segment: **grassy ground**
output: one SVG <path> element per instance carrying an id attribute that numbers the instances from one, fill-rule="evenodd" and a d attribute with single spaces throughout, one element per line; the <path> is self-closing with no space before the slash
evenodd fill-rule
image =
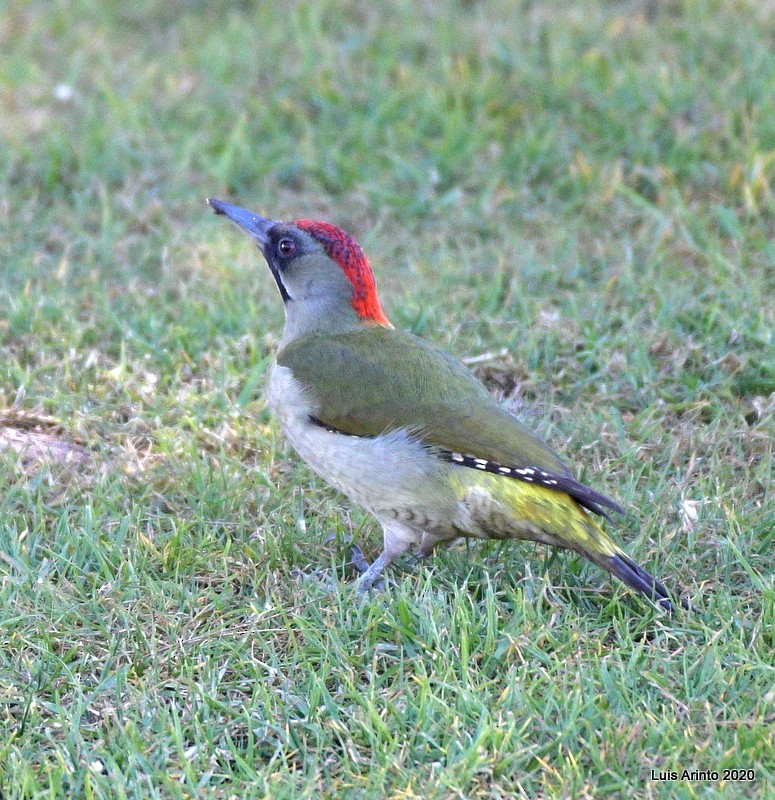
<path id="1" fill-rule="evenodd" d="M 681 797 L 769 796 L 775 778 L 773 424 L 775 381 L 775 19 L 772 2 L 647 0 L 627 2 L 271 3 L 38 1 L 10 3 L 0 11 L 0 439 L 37 437 L 26 457 L 0 452 L 0 797 L 317 798 Z M 362 599 L 346 581 L 344 536 L 355 531 L 372 558 L 381 548 L 376 524 L 300 466 L 271 423 L 259 388 L 282 327 L 281 304 L 267 270 L 245 240 L 203 206 L 211 193 L 278 217 L 323 216 L 351 230 L 370 253 L 391 319 L 467 357 L 490 353 L 475 368 L 591 482 L 633 510 L 618 534 L 634 558 L 696 603 L 699 613 L 666 618 L 579 559 L 528 545 L 474 545 L 392 570 L 388 593 Z M 340 578 L 333 594 L 293 574 L 316 566 Z M 39 460 L 51 441 L 73 446 L 70 464 Z M 724 780 L 724 768 L 754 770 L 751 782 Z M 719 771 L 705 780 L 681 778 L 684 770 Z"/>

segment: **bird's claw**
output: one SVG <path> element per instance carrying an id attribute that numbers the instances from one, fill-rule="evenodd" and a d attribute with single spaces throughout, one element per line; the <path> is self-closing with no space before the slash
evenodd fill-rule
<path id="1" fill-rule="evenodd" d="M 318 568 L 309 572 L 297 568 L 292 570 L 290 574 L 293 578 L 301 580 L 308 583 L 315 583 L 327 593 L 335 593 L 337 586 L 334 577 L 329 573 Z"/>
<path id="2" fill-rule="evenodd" d="M 349 547 L 349 560 L 345 563 L 345 567 L 352 567 L 362 576 L 357 583 L 358 592 L 366 592 L 370 590 L 382 591 L 385 587 L 385 578 L 379 572 L 370 576 L 368 574 L 372 569 L 359 546 L 349 538 L 344 541 Z M 334 576 L 318 568 L 310 572 L 299 569 L 292 570 L 291 575 L 305 581 L 316 581 L 325 591 L 333 593 L 337 588 L 337 583 Z M 326 537 L 325 543 L 334 542 L 338 537 L 332 533 Z"/>
<path id="3" fill-rule="evenodd" d="M 370 564 L 365 557 L 360 547 L 348 536 L 343 542 L 349 546 L 349 551 L 350 559 L 345 563 L 345 567 L 354 567 L 360 575 L 364 575 L 370 568 Z M 326 537 L 325 542 L 330 543 L 337 539 L 337 535 L 332 533 Z"/>

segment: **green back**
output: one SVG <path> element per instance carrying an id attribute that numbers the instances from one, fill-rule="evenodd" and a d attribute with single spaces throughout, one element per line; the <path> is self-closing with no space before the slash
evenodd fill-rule
<path id="1" fill-rule="evenodd" d="M 509 466 L 530 466 L 561 475 L 568 475 L 569 471 L 547 444 L 501 407 L 467 368 L 443 350 L 411 334 L 376 326 L 331 336 L 301 336 L 278 352 L 277 363 L 290 369 L 316 405 L 318 419 L 326 425 L 354 435 L 375 436 L 395 428 L 409 428 L 426 443 Z"/>

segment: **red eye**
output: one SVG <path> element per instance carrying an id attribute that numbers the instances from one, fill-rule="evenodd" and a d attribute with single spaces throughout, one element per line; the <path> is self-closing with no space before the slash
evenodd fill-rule
<path id="1" fill-rule="evenodd" d="M 295 253 L 296 249 L 296 244 L 292 239 L 288 238 L 284 238 L 279 241 L 278 246 L 279 253 L 284 257 L 289 257 Z"/>

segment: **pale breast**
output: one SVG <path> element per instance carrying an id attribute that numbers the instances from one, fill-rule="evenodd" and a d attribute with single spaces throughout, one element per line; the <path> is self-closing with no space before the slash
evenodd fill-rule
<path id="1" fill-rule="evenodd" d="M 317 409 L 288 368 L 274 364 L 271 369 L 268 382 L 268 401 L 288 441 L 314 471 L 357 503 L 379 516 L 407 509 L 416 512 L 425 509 L 431 513 L 441 506 L 455 501 L 443 477 L 444 465 L 440 465 L 424 446 L 404 430 L 395 430 L 376 437 L 351 436 L 328 430 L 310 421 Z"/>

